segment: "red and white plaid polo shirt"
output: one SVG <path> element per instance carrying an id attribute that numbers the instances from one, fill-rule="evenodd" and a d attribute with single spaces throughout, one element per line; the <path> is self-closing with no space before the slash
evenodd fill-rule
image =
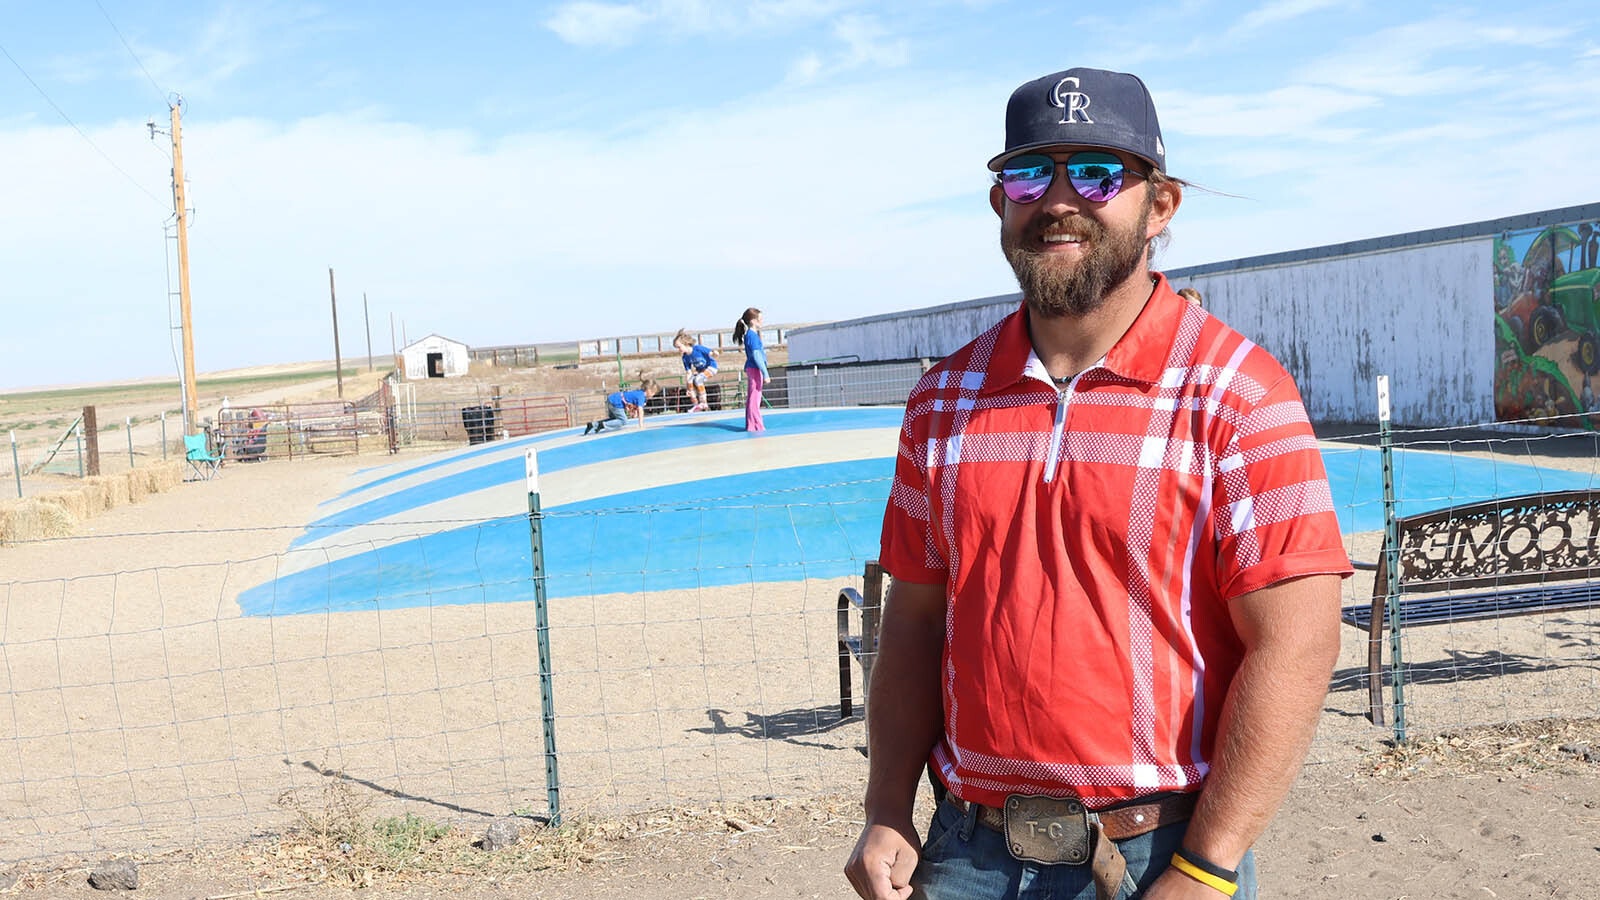
<path id="1" fill-rule="evenodd" d="M 909 398 L 881 543 L 881 561 L 893 577 L 914 583 L 946 583 L 949 598 L 942 672 L 945 730 L 931 760 L 949 787 L 965 800 L 999 807 L 1009 793 L 1079 796 L 1093 809 L 1160 791 L 1196 789 L 1209 770 L 1221 708 L 1243 651 L 1226 608 L 1228 600 L 1296 576 L 1350 573 L 1317 443 L 1293 380 L 1271 355 L 1173 292 L 1162 276 L 1142 313 L 1104 359 L 1058 390 L 1030 346 L 1025 305 L 923 376 Z"/>

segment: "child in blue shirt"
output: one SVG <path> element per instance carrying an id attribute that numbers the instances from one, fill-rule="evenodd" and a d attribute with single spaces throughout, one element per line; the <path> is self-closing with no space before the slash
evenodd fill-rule
<path id="1" fill-rule="evenodd" d="M 717 374 L 718 369 L 715 357 L 717 352 L 695 342 L 686 331 L 680 329 L 673 341 L 673 345 L 682 355 L 682 363 L 687 376 L 688 391 L 694 403 L 688 412 L 705 411 L 709 409 L 706 387 L 707 380 Z"/>
<path id="2" fill-rule="evenodd" d="M 746 432 L 765 431 L 761 408 L 763 386 L 770 380 L 764 347 L 760 332 L 762 325 L 762 311 L 753 307 L 746 310 L 735 324 L 732 335 L 734 342 L 743 345 L 745 352 L 745 371 L 748 387 L 746 397 Z"/>
<path id="3" fill-rule="evenodd" d="M 585 435 L 593 433 L 603 432 L 608 424 L 615 422 L 618 428 L 625 427 L 628 423 L 628 415 L 635 415 L 640 428 L 644 427 L 644 408 L 648 400 L 659 394 L 659 385 L 652 378 L 644 378 L 640 389 L 613 392 L 606 398 L 607 418 L 600 420 L 592 421 L 586 424 Z"/>

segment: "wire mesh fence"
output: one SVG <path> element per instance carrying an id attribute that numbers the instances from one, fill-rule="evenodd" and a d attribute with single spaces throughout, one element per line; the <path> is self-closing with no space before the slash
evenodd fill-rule
<path id="1" fill-rule="evenodd" d="M 209 550 L 210 531 L 106 534 L 0 549 L 0 799 L 6 812 L 5 856 L 16 861 L 72 852 L 158 848 L 241 837 L 292 822 L 283 798 L 338 778 L 392 807 L 430 817 L 549 813 L 529 517 L 505 516 L 489 520 L 389 522 L 383 539 L 333 539 L 243 558 Z M 849 535 L 881 515 L 890 479 L 887 459 L 881 476 L 853 483 L 847 499 L 821 500 L 795 490 L 663 506 L 547 511 L 549 527 L 567 533 L 562 569 L 548 573 L 550 656 L 561 801 L 568 814 L 621 812 L 772 796 L 817 796 L 855 790 L 864 778 L 861 668 L 851 661 L 855 714 L 841 716 L 837 601 L 842 588 L 858 588 L 877 547 Z M 1600 714 L 1600 613 L 1585 610 L 1444 624 L 1402 633 L 1406 702 L 1414 734 L 1469 725 Z M 1410 430 L 1395 435 L 1395 469 L 1402 514 L 1490 497 L 1588 486 L 1600 461 L 1593 435 L 1517 436 Z M 1377 432 L 1347 429 L 1324 446 L 1349 555 L 1363 567 L 1342 587 L 1347 607 L 1370 602 L 1384 526 Z M 1366 634 L 1348 627 L 1311 764 L 1335 762 L 1391 735 L 1368 721 Z M 142 554 L 153 562 L 85 576 L 71 561 Z M 450 532 L 453 552 L 419 537 Z"/>

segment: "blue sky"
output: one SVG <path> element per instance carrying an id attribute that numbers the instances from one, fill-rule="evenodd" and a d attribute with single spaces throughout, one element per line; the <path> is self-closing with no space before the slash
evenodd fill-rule
<path id="1" fill-rule="evenodd" d="M 770 323 L 815 321 L 907 309 L 1015 290 L 986 198 L 985 160 L 1001 147 L 1004 100 L 1018 83 L 1075 64 L 1134 71 L 1148 82 L 1160 111 L 1171 172 L 1212 190 L 1189 192 L 1159 266 L 1176 267 L 1600 201 L 1600 10 L 1591 0 L 1518 4 L 1188 0 L 1072 6 L 996 0 L 476 3 L 87 0 L 0 0 L 0 156 L 7 161 L 0 228 L 0 388 L 176 374 L 169 296 L 170 151 L 164 134 L 152 141 L 145 121 L 167 126 L 167 96 L 182 94 L 196 356 L 200 371 L 333 357 L 327 269 L 336 269 L 344 355 L 365 353 L 361 296 L 367 295 L 375 353 L 390 351 L 390 315 L 412 339 L 434 332 L 482 346 L 729 325 L 746 305 L 762 307 Z"/>

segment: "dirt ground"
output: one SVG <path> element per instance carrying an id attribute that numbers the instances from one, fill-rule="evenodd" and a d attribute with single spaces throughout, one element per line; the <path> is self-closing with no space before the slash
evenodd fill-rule
<path id="1" fill-rule="evenodd" d="M 1588 898 L 1600 891 L 1600 735 L 1596 654 L 1600 624 L 1594 616 L 1576 615 L 1420 631 L 1406 650 L 1422 676 L 1410 697 L 1418 712 L 1413 743 L 1398 748 L 1364 719 L 1363 638 L 1350 628 L 1319 735 L 1294 793 L 1257 847 L 1263 897 L 1302 898 Z M 155 900 L 382 897 L 473 899 L 543 897 L 597 900 L 621 894 L 655 898 L 850 897 L 839 871 L 860 827 L 859 793 L 866 769 L 859 721 L 799 730 L 778 741 L 752 731 L 723 762 L 731 785 L 763 766 L 804 774 L 792 791 L 753 788 L 738 799 L 714 804 L 692 800 L 693 785 L 666 786 L 661 802 L 620 812 L 603 804 L 577 803 L 562 829 L 547 829 L 533 817 L 508 818 L 522 829 L 513 846 L 491 854 L 472 846 L 493 818 L 456 816 L 442 835 L 417 822 L 403 840 L 375 841 L 366 816 L 323 795 L 274 817 L 214 819 L 178 849 L 127 855 L 139 868 L 138 895 Z M 73 602 L 79 588 L 105 578 L 119 582 L 115 619 L 130 634 L 147 634 L 142 622 L 207 626 L 206 637 L 239 653 L 295 643 L 294 624 L 239 622 L 225 591 L 193 571 L 200 561 L 237 584 L 253 566 L 270 566 L 316 511 L 360 470 L 393 461 L 378 455 L 229 465 L 217 481 L 182 487 L 88 521 L 76 539 L 0 548 L 6 689 L 12 691 L 45 671 L 74 671 L 72 637 L 93 637 L 109 628 L 107 614 L 92 605 L 29 609 L 30 583 L 44 583 Z M 26 711 L 12 704 L 0 716 L 0 841 L 0 895 L 89 897 L 88 872 L 117 851 L 41 854 L 38 793 L 22 808 L 6 773 L 23 752 Z M 833 585 L 817 585 L 771 601 L 805 611 L 803 628 L 771 637 L 792 647 L 777 663 L 820 658 L 821 675 L 777 669 L 769 705 L 785 710 L 827 694 Z M 636 650 L 600 622 L 598 597 L 565 612 L 567 626 L 593 644 L 589 690 L 647 703 L 665 688 L 636 686 L 604 658 Z M 424 621 L 402 615 L 382 620 L 385 646 L 410 647 L 420 636 L 436 638 L 457 626 L 445 611 Z M 692 733 L 713 704 L 741 710 L 740 684 L 695 684 L 694 690 L 728 693 L 672 706 L 686 718 L 657 728 Z M 125 584 L 153 566 L 195 581 L 163 592 L 165 607 L 144 609 Z M 686 628 L 729 599 L 708 593 L 676 607 L 669 598 L 647 615 Z M 1543 459 L 1570 468 L 1593 467 L 1595 451 L 1539 445 Z M 132 847 L 157 828 L 158 812 L 150 808 L 120 827 Z M 597 367 L 563 371 L 559 390 L 591 390 Z M 30 668 L 30 628 L 54 637 Z M 1352 540 L 1354 558 L 1375 558 L 1376 535 Z M 1351 580 L 1347 603 L 1370 590 L 1369 574 Z M 576 764 L 571 774 L 579 787 L 604 781 Z M 60 848 L 74 843 L 70 824 L 46 837 Z M 496 370 L 469 388 L 511 382 L 511 373 Z M 623 704 L 612 710 L 622 728 L 638 710 Z M 59 759 L 27 760 L 32 772 L 50 772 Z M 358 621 L 349 618 L 344 640 L 360 642 Z M 486 804 L 503 817 L 518 811 L 513 803 Z M 744 609 L 730 626 L 765 620 Z M 775 753 L 792 753 L 802 764 L 773 763 Z M 235 784 L 252 785 L 234 759 Z M 272 783 L 264 780 L 258 792 L 271 804 Z M 526 687 L 526 666 L 508 676 Z M 611 763 L 611 778 L 630 773 Z"/>
<path id="2" fill-rule="evenodd" d="M 1586 762 L 1570 748 L 1600 745 L 1600 732 L 1590 725 L 1464 733 L 1408 755 L 1376 749 L 1344 765 L 1311 765 L 1257 849 L 1261 895 L 1309 900 L 1459 898 L 1592 898 L 1600 875 L 1600 779 L 1595 762 Z M 365 869 L 338 851 L 305 841 L 275 840 L 140 859 L 140 896 L 166 900 L 271 896 L 337 898 L 369 896 L 482 900 L 538 897 L 598 900 L 619 895 L 658 898 L 820 898 L 852 896 L 839 871 L 861 825 L 856 796 L 744 804 L 735 808 L 679 810 L 569 826 L 566 839 L 531 825 L 515 847 L 496 856 L 464 845 L 473 835 L 459 835 L 411 867 Z M 27 873 L 8 893 L 55 897 L 88 897 L 87 873 L 90 862 Z"/>

